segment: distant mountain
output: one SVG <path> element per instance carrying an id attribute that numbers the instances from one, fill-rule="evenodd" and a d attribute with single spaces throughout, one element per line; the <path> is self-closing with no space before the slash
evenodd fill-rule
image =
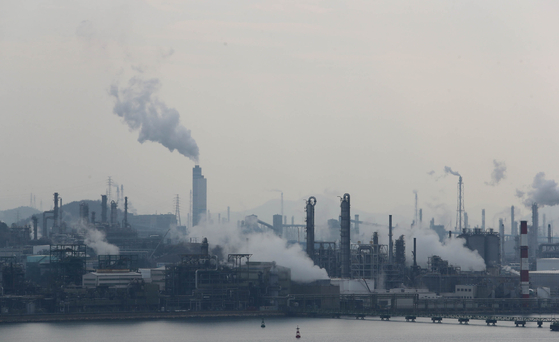
<path id="1" fill-rule="evenodd" d="M 0 220 L 10 226 L 14 223 L 21 221 L 30 217 L 35 214 L 41 213 L 40 211 L 34 208 L 27 206 L 23 206 L 17 208 L 1 211 L 0 212 Z"/>

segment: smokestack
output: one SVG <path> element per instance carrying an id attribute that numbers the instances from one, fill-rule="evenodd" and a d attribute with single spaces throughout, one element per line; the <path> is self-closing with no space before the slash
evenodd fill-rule
<path id="1" fill-rule="evenodd" d="M 346 193 L 343 197 L 341 204 L 341 238 L 340 242 L 341 252 L 341 278 L 350 278 L 350 212 L 350 195 Z"/>
<path id="2" fill-rule="evenodd" d="M 227 221 L 229 224 L 230 220 L 230 208 L 228 205 L 227 210 Z"/>
<path id="3" fill-rule="evenodd" d="M 54 201 L 53 220 L 53 232 L 58 232 L 58 228 L 59 210 L 59 204 L 58 193 L 54 193 Z"/>
<path id="4" fill-rule="evenodd" d="M 481 229 L 484 230 L 485 230 L 485 209 L 482 209 L 482 225 Z"/>
<path id="5" fill-rule="evenodd" d="M 393 241 L 392 222 L 392 215 L 389 215 L 389 263 L 392 263 L 393 261 Z"/>
<path id="6" fill-rule="evenodd" d="M 521 295 L 523 299 L 529 299 L 529 271 L 528 248 L 528 234 L 527 221 L 521 221 L 520 241 L 521 263 L 520 267 L 521 287 Z"/>
<path id="7" fill-rule="evenodd" d="M 34 215 L 32 216 L 33 228 L 34 240 L 38 240 L 38 220 L 36 216 Z"/>
<path id="8" fill-rule="evenodd" d="M 422 213 L 422 209 L 419 209 L 419 222 L 421 227 L 422 223 L 422 215 L 423 217 Z"/>
<path id="9" fill-rule="evenodd" d="M 514 206 L 511 206 L 511 234 L 513 237 L 517 235 L 514 218 Z"/>
<path id="10" fill-rule="evenodd" d="M 112 226 L 116 224 L 117 220 L 117 205 L 115 201 L 111 201 L 111 206 L 110 221 L 110 225 Z"/>
<path id="11" fill-rule="evenodd" d="M 125 228 L 128 227 L 127 214 L 128 216 L 128 198 L 126 197 L 124 197 L 124 226 Z"/>
<path id="12" fill-rule="evenodd" d="M 355 217 L 354 224 L 355 234 L 358 235 L 359 233 L 360 224 L 359 219 L 359 215 L 356 214 Z"/>
<path id="13" fill-rule="evenodd" d="M 414 238 L 413 245 L 413 265 L 415 269 L 417 266 L 417 255 L 416 242 L 416 238 Z"/>
<path id="14" fill-rule="evenodd" d="M 201 244 L 201 254 L 204 255 L 209 255 L 209 246 L 207 238 L 204 237 L 204 238 Z"/>
<path id="15" fill-rule="evenodd" d="M 417 191 L 414 191 L 415 197 L 415 209 L 414 222 L 414 226 L 417 226 L 418 224 L 418 196 Z"/>
<path id="16" fill-rule="evenodd" d="M 284 216 L 284 207 L 283 196 L 283 192 L 281 192 L 281 215 Z M 285 222 L 284 223 L 285 225 Z"/>
<path id="17" fill-rule="evenodd" d="M 551 224 L 548 224 L 548 243 L 551 244 L 552 242 L 552 237 Z"/>
<path id="18" fill-rule="evenodd" d="M 91 223 L 94 224 L 96 223 L 96 213 L 97 212 L 93 211 L 91 213 Z"/>
<path id="19" fill-rule="evenodd" d="M 102 199 L 101 208 L 102 212 L 101 213 L 101 223 L 105 224 L 106 222 L 107 224 L 107 195 L 101 195 Z"/>
<path id="20" fill-rule="evenodd" d="M 465 229 L 469 228 L 468 217 L 468 215 L 465 211 L 464 213 L 464 228 L 467 228 Z"/>
<path id="21" fill-rule="evenodd" d="M 530 258 L 534 259 L 538 256 L 536 255 L 538 244 L 538 238 L 539 224 L 538 220 L 539 218 L 538 211 L 538 207 L 537 203 L 533 203 L 532 208 L 532 229 L 529 233 L 528 242 Z"/>
<path id="22" fill-rule="evenodd" d="M 315 227 L 314 219 L 315 217 L 314 208 L 316 204 L 316 199 L 313 195 L 307 200 L 306 207 L 306 226 L 307 254 L 314 263 L 314 255 Z"/>
<path id="23" fill-rule="evenodd" d="M 505 255 L 505 234 L 504 229 L 505 229 L 503 221 L 503 219 L 499 219 L 499 224 L 500 244 L 501 264 L 502 265 L 504 265 Z"/>

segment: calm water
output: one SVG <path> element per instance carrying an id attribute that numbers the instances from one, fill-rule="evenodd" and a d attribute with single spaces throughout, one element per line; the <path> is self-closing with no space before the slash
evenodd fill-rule
<path id="1" fill-rule="evenodd" d="M 0 325 L 0 341 L 98 342 L 103 341 L 134 342 L 144 342 L 237 341 L 295 341 L 296 325 L 300 326 L 302 338 L 298 341 L 360 341 L 429 342 L 436 341 L 453 342 L 474 341 L 478 342 L 491 341 L 559 341 L 559 332 L 550 332 L 549 323 L 538 329 L 535 323 L 528 323 L 525 328 L 516 327 L 511 322 L 499 322 L 497 326 L 487 326 L 481 322 L 462 325 L 448 319 L 441 324 L 435 324 L 420 318 L 416 323 L 395 319 L 387 322 L 374 318 L 359 320 L 346 318 L 336 319 L 312 318 L 266 318 L 266 328 L 260 328 L 260 319 L 222 319 L 119 322 L 49 323 L 35 323 Z"/>

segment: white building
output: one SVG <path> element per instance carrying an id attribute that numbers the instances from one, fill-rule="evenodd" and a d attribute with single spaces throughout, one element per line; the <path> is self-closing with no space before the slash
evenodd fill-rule
<path id="1" fill-rule="evenodd" d="M 115 270 L 111 271 L 107 270 L 101 271 L 88 273 L 82 276 L 82 284 L 83 288 L 95 288 L 101 286 L 115 288 L 125 288 L 134 280 L 142 280 L 142 275 L 137 272 L 132 272 L 121 270 Z"/>
<path id="2" fill-rule="evenodd" d="M 159 290 L 161 291 L 165 289 L 165 266 L 157 268 L 151 269 L 147 268 L 143 269 L 139 269 L 139 271 L 145 283 L 153 283 L 158 285 L 159 286 Z"/>

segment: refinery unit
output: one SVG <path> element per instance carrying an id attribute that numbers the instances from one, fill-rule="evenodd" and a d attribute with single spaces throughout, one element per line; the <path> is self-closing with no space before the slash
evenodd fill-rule
<path id="1" fill-rule="evenodd" d="M 53 209 L 30 217 L 30 225 L 10 227 L 0 222 L 0 267 L 1 281 L 0 314 L 142 311 L 288 311 L 304 308 L 374 307 L 379 309 L 422 307 L 429 309 L 446 300 L 515 300 L 519 298 L 553 299 L 559 296 L 559 244 L 553 242 L 550 224 L 547 238 L 540 235 L 537 204 L 532 205 L 532 226 L 514 221 L 514 207 L 511 208 L 511 234 L 505 234 L 503 220 L 496 229 L 486 228 L 484 211 L 482 227 L 470 228 L 463 206 L 463 183 L 460 175 L 456 229 L 448 230 L 431 220 L 429 227 L 443 243 L 453 239 L 463 239 L 466 247 L 480 256 L 486 266 L 483 271 L 464 270 L 435 254 L 418 261 L 417 237 L 408 242 L 405 235 L 395 236 L 391 214 L 388 218 L 388 244 L 380 244 L 382 229 L 373 232 L 369 242 L 355 241 L 353 237 L 364 226 L 379 226 L 351 215 L 351 195 L 346 193 L 340 198 L 340 217 L 328 220 L 328 229 L 336 239 L 322 241 L 316 240 L 315 208 L 321 205 L 314 196 L 309 197 L 304 206 L 306 216 L 304 224 L 288 223 L 283 213 L 274 215 L 270 224 L 252 214 L 236 224 L 246 234 L 269 233 L 285 240 L 286 244 L 298 244 L 312 264 L 326 271 L 328 278 L 305 282 L 292 280 L 291 269 L 283 265 L 281 258 L 273 261 L 254 260 L 252 253 L 224 253 L 223 246 L 215 245 L 205 237 L 180 241 L 168 237 L 171 230 L 185 233 L 192 226 L 202 225 L 209 220 L 207 208 L 207 180 L 198 165 L 193 170 L 192 210 L 186 226 L 182 226 L 178 215 L 130 215 L 128 201 L 121 188 L 116 200 L 109 201 L 110 196 L 102 195 L 100 201 L 71 202 L 64 207 L 58 193 L 53 194 Z M 417 208 L 416 194 L 415 219 L 411 229 L 418 229 L 422 221 L 422 210 Z M 304 231 L 304 237 L 292 240 L 293 231 Z M 218 218 L 218 222 L 229 222 L 229 211 L 226 219 Z M 405 250 L 411 247 L 410 261 Z"/>

